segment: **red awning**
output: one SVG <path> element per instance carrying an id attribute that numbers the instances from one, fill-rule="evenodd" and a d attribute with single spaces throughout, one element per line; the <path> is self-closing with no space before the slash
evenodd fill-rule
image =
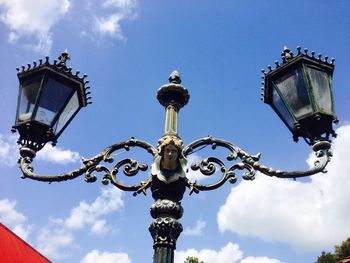
<path id="1" fill-rule="evenodd" d="M 0 222 L 0 263 L 51 263 L 51 262 L 27 243 L 23 240 L 2 224 Z"/>

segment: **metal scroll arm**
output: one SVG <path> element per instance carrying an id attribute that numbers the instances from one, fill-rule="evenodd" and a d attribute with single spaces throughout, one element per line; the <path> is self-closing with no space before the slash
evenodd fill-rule
<path id="1" fill-rule="evenodd" d="M 187 180 L 187 186 L 190 190 L 190 195 L 194 192 L 204 191 L 216 189 L 228 181 L 233 184 L 237 181 L 235 170 L 246 170 L 243 174 L 242 178 L 246 180 L 254 180 L 256 171 L 260 171 L 260 172 L 270 176 L 275 176 L 281 178 L 297 178 L 312 175 L 321 172 L 325 172 L 325 168 L 329 161 L 332 155 L 330 148 L 331 144 L 327 141 L 321 141 L 317 142 L 313 145 L 313 149 L 316 153 L 317 158 L 313 168 L 303 171 L 283 171 L 270 168 L 262 165 L 258 162 L 260 158 L 260 153 L 254 156 L 249 154 L 230 142 L 208 136 L 193 142 L 184 148 L 183 152 L 185 156 L 187 156 L 209 145 L 214 149 L 219 146 L 228 149 L 229 153 L 226 160 L 231 161 L 239 159 L 242 161 L 227 167 L 224 162 L 217 158 L 213 157 L 209 157 L 204 159 L 197 164 L 192 164 L 191 169 L 195 171 L 198 170 L 204 175 L 209 176 L 216 172 L 216 167 L 219 167 L 222 174 L 218 181 L 214 183 L 205 185 Z"/>
<path id="2" fill-rule="evenodd" d="M 185 156 L 187 156 L 195 152 L 200 150 L 205 147 L 210 145 L 214 150 L 218 147 L 222 147 L 228 149 L 229 153 L 226 157 L 227 161 L 232 161 L 238 158 L 243 162 L 236 163 L 230 166 L 226 166 L 226 164 L 221 160 L 217 158 L 213 157 L 209 157 L 204 159 L 197 164 L 192 164 L 191 169 L 195 171 L 198 170 L 204 175 L 209 176 L 213 175 L 216 171 L 216 167 L 220 167 L 221 176 L 215 183 L 209 184 L 197 184 L 197 181 L 192 182 L 187 179 L 187 186 L 190 190 L 190 194 L 194 193 L 199 193 L 199 191 L 206 191 L 215 189 L 221 186 L 227 181 L 233 184 L 237 181 L 235 170 L 246 170 L 243 174 L 243 179 L 248 180 L 253 180 L 255 177 L 255 171 L 253 167 L 250 163 L 246 161 L 247 157 L 254 161 L 258 161 L 260 157 L 260 153 L 254 156 L 250 155 L 242 150 L 237 146 L 229 142 L 224 140 L 218 139 L 209 136 L 204 138 L 197 140 L 193 142 L 184 148 L 183 152 Z"/>
<path id="3" fill-rule="evenodd" d="M 83 165 L 79 168 L 70 172 L 64 173 L 57 175 L 40 175 L 33 172 L 32 162 L 35 157 L 36 152 L 31 149 L 24 146 L 20 149 L 21 156 L 18 162 L 23 175 L 22 178 L 28 178 L 34 180 L 45 182 L 59 182 L 74 179 L 84 174 L 86 182 L 94 182 L 97 180 L 96 176 L 91 173 L 96 172 L 104 172 L 104 176 L 102 180 L 102 184 L 107 184 L 110 182 L 115 186 L 124 191 L 135 191 L 135 195 L 141 192 L 145 194 L 146 190 L 150 185 L 150 178 L 146 181 L 142 181 L 137 185 L 124 185 L 117 179 L 116 175 L 119 169 L 123 167 L 123 171 L 126 176 L 135 176 L 140 170 L 145 172 L 148 168 L 148 164 L 141 164 L 137 161 L 129 158 L 123 159 L 115 164 L 111 170 L 105 166 L 99 164 L 102 162 L 105 163 L 113 163 L 114 159 L 111 155 L 118 150 L 123 149 L 127 151 L 134 147 L 139 147 L 145 149 L 149 153 L 153 155 L 157 154 L 157 150 L 153 146 L 146 142 L 132 138 L 128 140 L 120 143 L 118 143 L 110 146 L 97 155 L 89 159 L 82 159 Z"/>
<path id="4" fill-rule="evenodd" d="M 332 157 L 331 146 L 330 142 L 326 141 L 318 141 L 311 147 L 315 152 L 317 158 L 314 163 L 314 167 L 307 170 L 301 171 L 284 171 L 270 168 L 263 165 L 248 158 L 246 161 L 252 165 L 254 169 L 260 172 L 269 176 L 274 176 L 280 178 L 291 178 L 295 179 L 296 178 L 309 176 L 321 172 L 326 173 L 325 169 L 331 158 Z"/>

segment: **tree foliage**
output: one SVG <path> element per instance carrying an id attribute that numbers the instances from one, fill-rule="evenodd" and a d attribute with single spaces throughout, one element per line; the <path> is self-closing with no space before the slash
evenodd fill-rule
<path id="1" fill-rule="evenodd" d="M 322 254 L 319 256 L 318 257 L 316 263 L 336 263 L 336 260 L 335 255 L 329 252 L 322 251 Z"/>
<path id="2" fill-rule="evenodd" d="M 350 256 L 350 238 L 346 239 L 348 240 L 343 241 L 341 245 L 338 246 L 337 244 L 335 247 L 335 255 L 337 260 L 340 260 L 345 258 L 349 256 Z"/>
<path id="3" fill-rule="evenodd" d="M 204 263 L 204 261 L 199 261 L 199 258 L 197 257 L 193 257 L 189 256 L 185 259 L 187 260 L 183 263 Z"/>
<path id="4" fill-rule="evenodd" d="M 341 245 L 335 245 L 335 252 L 333 253 L 323 251 L 319 257 L 318 255 L 317 261 L 314 263 L 336 263 L 345 258 L 350 256 L 350 238 L 346 239 L 348 240 L 343 241 Z"/>

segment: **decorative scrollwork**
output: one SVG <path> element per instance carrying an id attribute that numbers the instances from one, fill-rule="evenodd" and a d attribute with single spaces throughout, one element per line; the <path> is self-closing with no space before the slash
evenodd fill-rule
<path id="1" fill-rule="evenodd" d="M 325 168 L 329 161 L 332 154 L 330 150 L 330 143 L 327 141 L 321 141 L 314 144 L 313 149 L 316 153 L 316 159 L 314 167 L 308 170 L 302 171 L 284 171 L 271 168 L 263 165 L 258 162 L 260 158 L 261 154 L 253 155 L 249 154 L 230 142 L 208 136 L 193 142 L 184 148 L 183 152 L 186 157 L 191 154 L 209 145 L 215 150 L 218 146 L 228 149 L 230 153 L 225 157 L 229 161 L 237 160 L 238 158 L 242 161 L 229 167 L 220 159 L 213 157 L 206 158 L 199 162 L 199 164 L 192 164 L 191 169 L 195 171 L 199 170 L 203 175 L 210 176 L 216 172 L 216 167 L 220 167 L 221 176 L 215 183 L 203 185 L 204 184 L 197 184 L 197 181 L 192 182 L 188 181 L 187 186 L 190 190 L 190 195 L 194 192 L 204 191 L 216 189 L 228 181 L 233 184 L 237 181 L 235 170 L 246 170 L 241 177 L 245 180 L 254 180 L 256 172 L 257 170 L 264 174 L 281 178 L 294 178 L 312 175 L 321 172 L 325 172 Z"/>
<path id="2" fill-rule="evenodd" d="M 227 141 L 213 138 L 209 136 L 193 142 L 187 146 L 182 151 L 182 155 L 185 157 L 209 145 L 214 149 L 218 147 L 226 148 L 228 151 L 226 158 L 229 162 L 239 159 L 241 161 L 228 167 L 221 159 L 213 157 L 206 158 L 197 164 L 192 164 L 191 169 L 195 171 L 199 170 L 203 175 L 210 176 L 214 174 L 219 167 L 221 175 L 217 181 L 211 184 L 198 184 L 196 181 L 192 182 L 186 178 L 186 186 L 190 189 L 190 193 L 216 189 L 228 181 L 233 184 L 237 181 L 236 170 L 244 170 L 242 177 L 245 180 L 253 180 L 257 171 L 267 175 L 282 178 L 297 178 L 312 175 L 321 172 L 325 172 L 325 168 L 331 158 L 330 143 L 327 141 L 322 141 L 316 142 L 313 146 L 317 158 L 313 168 L 303 171 L 284 171 L 267 167 L 259 163 L 260 153 L 256 155 L 250 155 L 235 145 Z M 135 185 L 125 185 L 118 179 L 117 174 L 121 168 L 124 174 L 129 177 L 134 176 L 140 171 L 146 171 L 149 165 L 140 163 L 136 160 L 128 158 L 120 160 L 111 169 L 100 163 L 113 163 L 114 161 L 112 154 L 118 150 L 123 149 L 127 151 L 135 147 L 139 147 L 144 149 L 154 157 L 159 155 L 158 150 L 146 142 L 132 138 L 126 141 L 112 145 L 94 157 L 89 159 L 82 159 L 83 166 L 70 172 L 52 176 L 48 176 L 35 174 L 32 166 L 32 162 L 35 156 L 35 152 L 30 148 L 23 146 L 20 151 L 21 155 L 19 162 L 20 167 L 23 174 L 22 178 L 29 178 L 35 180 L 47 182 L 57 182 L 75 179 L 84 174 L 86 182 L 95 182 L 97 178 L 94 173 L 103 173 L 102 184 L 112 184 L 122 190 L 127 191 L 134 191 L 134 195 L 141 193 L 146 194 L 146 190 L 152 185 L 152 177 Z"/>
<path id="3" fill-rule="evenodd" d="M 224 173 L 225 166 L 223 162 L 217 158 L 209 157 L 210 158 L 203 159 L 200 163 L 199 165 L 195 164 L 195 163 L 191 165 L 191 169 L 194 170 L 198 170 L 198 168 L 201 172 L 203 174 L 208 176 L 214 174 L 216 170 L 216 165 L 215 167 L 214 163 L 218 164 L 221 168 L 221 169 Z"/>
<path id="4" fill-rule="evenodd" d="M 138 147 L 145 149 L 149 153 L 153 155 L 153 157 L 157 154 L 157 150 L 153 146 L 146 142 L 132 138 L 130 140 L 115 144 L 107 148 L 93 158 L 82 160 L 83 166 L 76 170 L 58 175 L 47 176 L 35 174 L 32 166 L 31 166 L 35 153 L 24 148 L 20 151 L 22 156 L 19 160 L 19 164 L 23 174 L 22 178 L 29 178 L 35 180 L 49 182 L 57 182 L 74 179 L 84 174 L 85 174 L 85 182 L 95 182 L 98 178 L 92 173 L 96 172 L 100 173 L 100 172 L 104 173 L 102 180 L 102 184 L 107 184 L 110 182 L 115 186 L 125 191 L 135 191 L 135 195 L 141 192 L 145 194 L 148 187 L 150 187 L 150 178 L 146 181 L 142 181 L 137 185 L 126 185 L 117 179 L 118 172 L 122 167 L 123 173 L 127 176 L 135 176 L 140 171 L 145 171 L 149 168 L 147 164 L 142 164 L 133 159 L 127 158 L 116 163 L 112 169 L 110 169 L 106 166 L 99 164 L 102 162 L 109 163 L 113 163 L 114 159 L 111 155 L 118 150 L 122 149 L 129 151 L 131 148 Z"/>
<path id="5" fill-rule="evenodd" d="M 214 150 L 218 147 L 222 147 L 228 149 L 229 151 L 226 158 L 229 161 L 237 160 L 238 157 L 242 162 L 234 164 L 228 167 L 226 165 L 223 161 L 217 158 L 213 157 L 209 157 L 204 159 L 198 164 L 192 164 L 191 169 L 195 171 L 198 170 L 204 175 L 209 176 L 213 175 L 219 167 L 222 174 L 218 180 L 214 183 L 210 184 L 197 184 L 197 182 L 192 182 L 188 181 L 187 186 L 190 190 L 190 194 L 194 193 L 199 193 L 199 191 L 204 191 L 216 189 L 222 185 L 227 181 L 233 184 L 237 181 L 235 170 L 248 170 L 243 174 L 242 178 L 246 180 L 253 180 L 255 175 L 255 171 L 251 164 L 245 160 L 249 159 L 256 161 L 260 159 L 260 154 L 254 156 L 250 155 L 242 150 L 238 147 L 230 142 L 208 136 L 193 142 L 184 148 L 183 152 L 185 156 L 187 156 L 196 151 L 201 149 L 206 146 L 210 145 Z"/>

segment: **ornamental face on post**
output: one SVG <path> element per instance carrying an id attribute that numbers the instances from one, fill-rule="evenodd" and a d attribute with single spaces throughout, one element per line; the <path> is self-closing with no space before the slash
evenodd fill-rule
<path id="1" fill-rule="evenodd" d="M 314 52 L 311 52 L 311 57 L 307 53 L 307 48 L 303 54 L 300 47 L 297 47 L 298 53 L 296 57 L 288 48 L 283 49 L 282 56 L 283 63 L 281 65 L 276 61 L 276 68 L 273 69 L 269 66 L 270 71 L 266 73 L 263 69 L 264 77 L 264 91 L 263 98 L 265 103 L 270 104 L 292 133 L 294 140 L 298 141 L 298 137 L 302 137 L 311 145 L 318 141 L 329 140 L 329 134 L 335 135 L 334 131 L 332 127 L 332 123 L 337 121 L 334 108 L 332 90 L 332 78 L 334 67 L 334 58 L 329 64 L 327 56 L 323 61 L 320 53 L 316 59 Z"/>
<path id="2" fill-rule="evenodd" d="M 81 78 L 78 76 L 79 72 L 74 75 L 71 73 L 72 69 L 66 66 L 66 61 L 70 58 L 66 50 L 61 55 L 58 63 L 55 59 L 54 64 L 49 64 L 49 56 L 44 63 L 40 60 L 39 66 L 35 61 L 32 65 L 28 64 L 27 70 L 23 65 L 21 72 L 17 67 L 18 73 L 18 78 L 20 83 L 15 126 L 13 126 L 13 131 L 17 130 L 20 135 L 18 142 L 23 146 L 28 148 L 35 152 L 39 151 L 46 143 L 50 141 L 55 145 L 59 136 L 81 108 L 89 104 L 87 95 L 90 93 L 86 91 L 88 81 L 85 81 L 86 75 Z"/>

